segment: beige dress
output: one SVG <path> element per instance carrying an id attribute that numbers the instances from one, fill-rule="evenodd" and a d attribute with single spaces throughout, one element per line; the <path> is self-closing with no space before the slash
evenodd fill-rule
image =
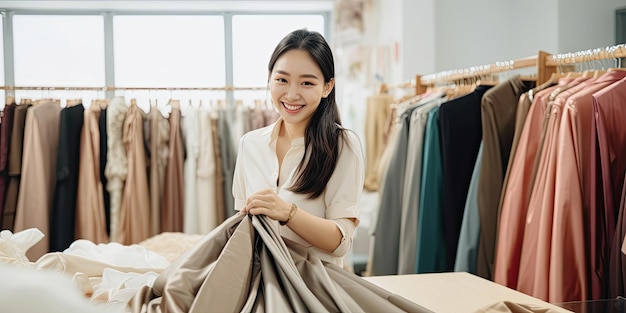
<path id="1" fill-rule="evenodd" d="M 151 232 L 150 219 L 150 208 L 149 189 L 147 175 L 147 164 L 144 144 L 143 125 L 143 113 L 137 105 L 133 104 L 129 108 L 124 122 L 123 133 L 123 141 L 127 155 L 128 165 L 128 173 L 123 191 L 121 204 L 119 214 L 119 227 L 116 236 L 117 241 L 123 244 L 127 245 L 140 242 L 150 237 Z"/>
<path id="2" fill-rule="evenodd" d="M 38 228 L 45 236 L 42 240 L 31 248 L 27 253 L 29 260 L 34 261 L 49 251 L 49 213 L 51 208 L 52 198 L 55 187 L 56 173 L 56 159 L 59 135 L 59 120 L 61 108 L 58 104 L 50 100 L 40 100 L 41 102 L 30 108 L 26 115 L 22 167 L 22 177 L 18 194 L 18 198 L 14 231 L 16 232 L 30 228 Z"/>
<path id="3" fill-rule="evenodd" d="M 84 122 L 81 137 L 79 173 L 79 178 L 76 208 L 76 239 L 86 239 L 96 243 L 104 243 L 108 241 L 102 184 L 100 173 L 100 141 L 99 118 L 102 112 L 99 106 L 92 104 L 85 112 Z"/>

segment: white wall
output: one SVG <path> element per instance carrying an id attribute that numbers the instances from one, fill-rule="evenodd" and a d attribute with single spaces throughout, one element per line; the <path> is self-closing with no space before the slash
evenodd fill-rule
<path id="1" fill-rule="evenodd" d="M 401 47 L 401 53 L 403 64 L 403 79 L 412 78 L 417 74 L 436 72 L 436 33 L 435 24 L 436 20 L 435 7 L 435 0 L 404 0 L 404 6 L 402 11 L 403 41 Z"/>
<path id="2" fill-rule="evenodd" d="M 391 0 L 382 8 L 380 38 L 390 38 L 398 35 L 397 25 L 402 24 L 400 43 L 402 66 L 395 77 L 398 82 L 413 79 L 416 74 L 427 74 L 452 69 L 458 69 L 536 55 L 539 50 L 554 53 L 572 52 L 615 45 L 615 9 L 626 6 L 626 0 L 529 0 L 523 1 L 501 0 L 479 0 L 473 1 L 451 0 Z M 391 10 L 399 15 L 390 15 Z"/>
<path id="3" fill-rule="evenodd" d="M 559 0 L 558 16 L 559 32 L 558 36 L 559 40 L 559 53 L 574 52 L 578 51 L 615 45 L 615 10 L 626 6 L 626 0 Z"/>
<path id="4" fill-rule="evenodd" d="M 538 50 L 553 51 L 557 49 L 557 2 L 553 0 L 537 0 L 515 1 L 489 0 L 469 1 L 447 0 L 439 0 L 436 7 L 437 71 L 461 68 L 536 55 Z"/>

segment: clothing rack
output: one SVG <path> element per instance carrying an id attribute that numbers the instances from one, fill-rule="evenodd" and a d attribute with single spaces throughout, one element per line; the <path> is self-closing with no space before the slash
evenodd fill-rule
<path id="1" fill-rule="evenodd" d="M 541 61 L 547 53 L 540 51 L 537 56 L 533 56 L 522 58 L 496 62 L 491 64 L 481 65 L 460 69 L 449 70 L 427 75 L 417 75 L 415 81 L 415 90 L 416 94 L 421 94 L 427 91 L 427 88 L 437 85 L 446 84 L 471 78 L 478 78 L 493 75 L 498 73 L 522 68 L 537 67 L 537 72 L 539 77 L 539 72 Z"/>
<path id="2" fill-rule="evenodd" d="M 592 62 L 601 60 L 614 59 L 621 64 L 620 59 L 626 57 L 626 44 L 619 44 L 617 45 L 566 53 L 552 54 L 543 51 L 539 51 L 537 55 L 524 58 L 498 62 L 491 64 L 468 67 L 469 68 L 451 70 L 425 75 L 416 75 L 415 84 L 414 82 L 416 94 L 421 94 L 427 91 L 427 88 L 433 86 L 440 84 L 447 84 L 465 79 L 491 75 L 506 71 L 523 68 L 536 67 L 537 79 L 537 84 L 543 83 L 549 80 L 552 74 L 559 72 L 563 69 L 576 63 Z"/>
<path id="3" fill-rule="evenodd" d="M 65 86 L 61 87 L 45 86 L 0 86 L 0 90 L 20 90 L 65 91 L 114 91 L 118 90 L 129 91 L 143 90 L 156 91 L 228 91 L 251 90 L 266 90 L 268 87 L 237 87 L 233 86 L 215 87 L 116 87 L 112 86 L 96 87 L 71 87 Z"/>

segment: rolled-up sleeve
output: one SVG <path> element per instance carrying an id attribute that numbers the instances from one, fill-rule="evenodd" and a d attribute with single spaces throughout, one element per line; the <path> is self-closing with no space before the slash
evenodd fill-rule
<path id="1" fill-rule="evenodd" d="M 356 134 L 351 131 L 346 131 L 346 141 L 341 145 L 337 164 L 335 170 L 328 183 L 324 195 L 324 199 L 326 206 L 326 218 L 332 220 L 336 223 L 342 234 L 342 239 L 340 244 L 332 254 L 336 256 L 343 256 L 350 248 L 352 244 L 353 234 L 355 229 L 359 223 L 359 200 L 362 194 L 365 174 L 363 152 L 360 140 Z M 350 219 L 354 219 L 353 223 Z"/>

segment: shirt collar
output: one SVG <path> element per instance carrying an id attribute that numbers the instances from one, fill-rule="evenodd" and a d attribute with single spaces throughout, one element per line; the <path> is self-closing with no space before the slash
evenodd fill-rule
<path id="1" fill-rule="evenodd" d="M 276 143 L 282 123 L 284 122 L 282 118 L 283 117 L 279 117 L 277 121 L 274 124 L 274 126 L 270 128 L 271 130 L 269 145 L 274 148 L 276 147 Z M 304 147 L 305 142 L 304 137 L 300 137 L 292 140 L 291 145 L 292 148 L 299 147 Z"/>

